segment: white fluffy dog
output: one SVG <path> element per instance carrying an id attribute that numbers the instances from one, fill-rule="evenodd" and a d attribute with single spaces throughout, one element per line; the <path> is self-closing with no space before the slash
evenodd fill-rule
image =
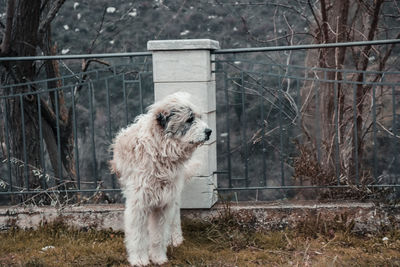
<path id="1" fill-rule="evenodd" d="M 124 196 L 126 200 L 124 218 L 125 240 L 128 256 L 128 260 L 131 265 L 143 266 L 150 263 L 161 264 L 167 262 L 166 250 L 169 243 L 176 247 L 183 242 L 180 219 L 180 198 L 185 179 L 194 174 L 195 165 L 191 157 L 196 148 L 209 139 L 211 131 L 205 122 L 201 120 L 201 115 L 190 101 L 190 94 L 179 92 L 167 97 L 149 107 L 148 112 L 137 117 L 133 123 L 119 132 L 112 145 L 113 157 L 111 164 L 111 168 L 118 176 Z"/>

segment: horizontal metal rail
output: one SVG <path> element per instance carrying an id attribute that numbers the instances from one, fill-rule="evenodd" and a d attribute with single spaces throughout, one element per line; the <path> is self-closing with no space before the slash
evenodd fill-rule
<path id="1" fill-rule="evenodd" d="M 388 40 L 381 40 L 367 41 L 351 42 L 335 43 L 315 44 L 284 46 L 261 47 L 249 48 L 218 49 L 211 52 L 214 54 L 243 53 L 256 52 L 269 52 L 276 51 L 293 50 L 314 49 L 327 48 L 344 47 L 359 46 L 378 45 L 395 44 L 400 43 L 400 39 L 390 39 Z M 126 57 L 141 56 L 152 56 L 152 52 L 129 52 L 125 53 L 114 53 L 94 54 L 72 55 L 39 56 L 17 57 L 0 57 L 0 62 L 9 61 L 19 61 L 42 60 L 54 60 L 81 59 L 104 58 Z"/>
<path id="2" fill-rule="evenodd" d="M 9 194 L 18 195 L 30 194 L 34 195 L 37 194 L 64 193 L 84 193 L 103 192 L 119 192 L 122 190 L 118 188 L 112 189 L 114 188 L 104 188 L 102 189 L 82 189 L 56 190 L 47 190 L 43 189 L 39 190 L 17 191 L 10 192 L 8 191 L 2 191 L 1 190 L 0 195 L 11 195 Z"/>
<path id="3" fill-rule="evenodd" d="M 345 47 L 360 46 L 379 45 L 396 44 L 400 43 L 400 39 L 390 39 L 388 40 L 378 40 L 370 41 L 348 42 L 336 43 L 314 44 L 301 45 L 283 46 L 262 47 L 246 48 L 222 49 L 218 49 L 211 52 L 214 54 L 231 54 L 240 53 L 263 52 L 283 51 L 292 50 L 314 49 L 327 48 Z"/>
<path id="4" fill-rule="evenodd" d="M 65 55 L 43 56 L 38 56 L 16 57 L 0 57 L 0 62 L 9 61 L 21 61 L 42 60 L 59 60 L 80 59 L 84 59 L 103 58 L 107 58 L 128 57 L 149 56 L 152 56 L 152 52 L 130 52 L 126 53 L 116 53 L 94 54 L 72 55 Z"/>
<path id="5" fill-rule="evenodd" d="M 375 184 L 373 185 L 331 185 L 309 186 L 304 186 L 306 185 L 300 186 L 271 186 L 263 187 L 265 186 L 253 187 L 239 187 L 225 188 L 227 187 L 221 188 L 216 188 L 215 191 L 234 191 L 255 190 L 275 190 L 282 189 L 280 190 L 301 189 L 338 189 L 359 188 L 387 188 L 385 187 L 394 188 L 400 188 L 400 184 Z"/>

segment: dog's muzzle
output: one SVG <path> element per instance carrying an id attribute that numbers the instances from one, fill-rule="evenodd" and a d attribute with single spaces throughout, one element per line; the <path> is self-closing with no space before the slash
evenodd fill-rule
<path id="1" fill-rule="evenodd" d="M 208 128 L 207 127 L 204 131 L 205 135 L 205 141 L 209 140 L 210 138 L 210 136 L 212 132 L 212 130 Z"/>

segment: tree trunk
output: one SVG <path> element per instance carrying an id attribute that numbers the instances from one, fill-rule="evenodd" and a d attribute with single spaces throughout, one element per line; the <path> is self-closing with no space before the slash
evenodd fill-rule
<path id="1" fill-rule="evenodd" d="M 28 86 L 16 86 L 1 93 L 14 96 L 8 98 L 3 109 L 6 115 L 10 139 L 10 157 L 14 165 L 12 172 L 17 185 L 31 190 L 46 186 L 45 181 L 38 173 L 43 167 L 40 142 L 45 143 L 57 185 L 63 181 L 58 176 L 63 173 L 70 180 L 75 180 L 72 125 L 62 90 L 49 93 L 50 104 L 43 100 L 44 94 L 39 95 L 34 93 L 37 89 L 34 83 Z M 45 55 L 54 55 L 55 51 L 51 41 L 50 23 L 65 0 L 43 1 L 33 0 L 8 0 L 6 33 L 0 48 L 0 56 L 36 56 L 39 46 Z M 2 63 L 1 67 L 5 70 L 1 78 L 1 84 L 15 84 L 34 81 L 37 77 L 36 61 L 13 61 Z M 57 61 L 45 61 L 44 65 L 47 78 L 59 77 Z M 47 88 L 60 88 L 59 81 L 48 81 Z M 39 121 L 42 126 L 42 136 L 44 140 L 40 140 Z M 66 184 L 66 188 L 73 188 L 74 184 Z M 39 116 L 38 103 L 40 103 L 41 111 L 41 116 Z"/>
<path id="2" fill-rule="evenodd" d="M 8 119 L 11 140 L 10 141 L 11 155 L 21 163 L 14 164 L 14 172 L 16 175 L 16 181 L 18 186 L 24 186 L 32 189 L 39 186 L 39 179 L 33 175 L 29 168 L 32 166 L 40 166 L 40 154 L 38 126 L 38 118 L 34 116 L 37 112 L 36 98 L 30 95 L 26 96 L 21 95 L 7 100 L 9 114 Z M 11 41 L 13 53 L 15 53 L 19 56 L 36 56 L 36 47 L 38 42 L 37 29 L 39 25 L 40 13 L 40 1 L 21 0 L 17 1 L 14 25 L 11 34 Z M 34 62 L 30 61 L 18 61 L 13 67 L 8 69 L 15 81 L 13 82 L 25 82 L 34 80 L 36 75 L 36 70 Z M 12 88 L 10 92 L 16 94 L 27 92 L 35 89 L 24 86 Z"/>

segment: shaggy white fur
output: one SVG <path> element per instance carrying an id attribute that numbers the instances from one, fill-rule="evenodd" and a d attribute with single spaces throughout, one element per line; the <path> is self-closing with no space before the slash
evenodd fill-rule
<path id="1" fill-rule="evenodd" d="M 180 92 L 171 95 L 149 107 L 148 112 L 137 117 L 133 123 L 119 132 L 112 145 L 113 155 L 111 162 L 111 168 L 118 176 L 124 196 L 126 199 L 124 217 L 125 240 L 129 264 L 136 266 L 143 266 L 150 263 L 161 264 L 167 262 L 166 250 L 168 245 L 179 246 L 183 241 L 180 218 L 180 205 L 181 193 L 185 179 L 193 176 L 197 162 L 191 158 L 195 149 L 209 139 L 211 131 L 205 122 L 201 120 L 201 116 L 197 109 L 190 101 L 190 94 Z"/>

